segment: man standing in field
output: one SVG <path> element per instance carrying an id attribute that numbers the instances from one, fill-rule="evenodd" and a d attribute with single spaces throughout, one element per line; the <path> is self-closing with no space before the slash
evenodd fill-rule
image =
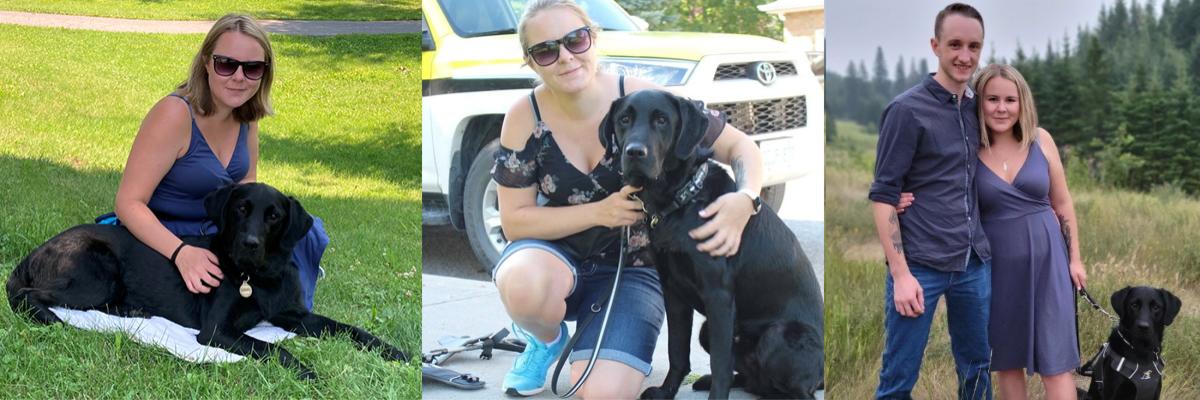
<path id="1" fill-rule="evenodd" d="M 877 399 L 909 399 L 917 381 L 937 301 L 946 296 L 948 326 L 958 379 L 960 399 L 990 399 L 992 395 L 989 371 L 990 353 L 987 335 L 990 301 L 990 248 L 981 227 L 973 182 L 980 139 L 975 95 L 967 85 L 978 64 L 984 36 L 983 21 L 978 11 L 969 5 L 953 3 L 937 14 L 931 47 L 938 60 L 938 70 L 921 83 L 896 97 L 885 109 L 880 126 L 874 181 L 869 192 L 875 224 L 890 272 L 886 279 L 885 326 L 886 336 Z M 899 216 L 894 209 L 901 202 L 901 192 L 910 192 L 921 201 L 914 202 Z"/>

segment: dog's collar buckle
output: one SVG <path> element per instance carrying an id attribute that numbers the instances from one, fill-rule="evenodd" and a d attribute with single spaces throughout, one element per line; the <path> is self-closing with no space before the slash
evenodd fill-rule
<path id="1" fill-rule="evenodd" d="M 247 277 L 242 283 L 239 289 L 239 294 L 244 298 L 249 298 L 253 294 L 253 290 L 249 283 L 249 277 Z"/>

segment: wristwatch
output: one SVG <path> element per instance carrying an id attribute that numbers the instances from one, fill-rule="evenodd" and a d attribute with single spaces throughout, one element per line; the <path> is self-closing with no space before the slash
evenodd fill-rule
<path id="1" fill-rule="evenodd" d="M 754 211 L 752 215 L 757 215 L 761 211 L 763 204 L 760 196 L 756 193 L 748 189 L 742 189 L 737 192 L 747 196 L 751 199 Z"/>

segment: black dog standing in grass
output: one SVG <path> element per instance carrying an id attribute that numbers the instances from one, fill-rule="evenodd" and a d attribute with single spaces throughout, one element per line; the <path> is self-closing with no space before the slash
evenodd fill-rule
<path id="1" fill-rule="evenodd" d="M 211 249 L 219 258 L 219 265 L 226 280 L 207 295 L 190 293 L 170 260 L 140 242 L 123 227 L 108 225 L 80 225 L 64 231 L 36 249 L 15 268 L 7 283 L 7 294 L 12 309 L 47 325 L 60 320 L 48 308 L 58 306 L 76 309 L 94 309 L 124 316 L 160 316 L 183 326 L 199 330 L 198 340 L 242 355 L 265 359 L 277 353 L 281 363 L 298 371 L 300 378 L 313 379 L 317 376 L 282 347 L 247 336 L 244 332 L 264 320 L 284 329 L 306 336 L 346 334 L 362 348 L 382 352 L 384 359 L 408 361 L 404 353 L 362 329 L 309 312 L 303 304 L 297 270 L 291 263 L 292 249 L 312 226 L 313 220 L 297 201 L 263 183 L 229 185 L 208 195 L 205 204 L 209 217 L 217 225 L 218 233 L 211 238 L 195 237 L 183 238 L 187 244 Z"/>
<path id="2" fill-rule="evenodd" d="M 687 233 L 705 222 L 697 213 L 722 194 L 736 191 L 734 180 L 708 160 L 711 151 L 699 145 L 707 129 L 707 120 L 698 104 L 662 91 L 643 90 L 616 100 L 601 126 L 601 141 L 606 147 L 615 142 L 620 153 L 623 178 L 628 185 L 645 188 L 639 193 L 651 220 L 650 240 L 665 299 L 669 335 L 668 342 L 670 369 L 662 386 L 646 389 L 641 398 L 673 398 L 690 369 L 689 358 L 693 309 L 708 317 L 701 328 L 700 343 L 711 356 L 712 374 L 696 382 L 694 389 L 710 389 L 710 398 L 727 398 L 730 388 L 741 385 L 750 393 L 771 398 L 813 398 L 816 390 L 823 386 L 823 299 L 817 279 L 796 238 L 781 219 L 767 206 L 747 222 L 738 254 L 730 257 L 713 257 L 699 250 Z"/>
<path id="3" fill-rule="evenodd" d="M 1082 367 L 1086 371 L 1090 370 L 1092 381 L 1086 398 L 1096 400 L 1128 399 L 1133 400 L 1160 399 L 1164 364 L 1160 356 L 1165 327 L 1171 324 L 1181 308 L 1181 301 L 1167 289 L 1140 287 L 1126 287 L 1112 294 L 1111 303 L 1119 318 L 1119 322 L 1097 355 Z"/>

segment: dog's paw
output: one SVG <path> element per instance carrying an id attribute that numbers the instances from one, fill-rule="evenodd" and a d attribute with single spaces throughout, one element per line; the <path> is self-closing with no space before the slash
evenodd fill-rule
<path id="1" fill-rule="evenodd" d="M 673 399 L 675 396 L 675 394 L 662 387 L 651 387 L 643 391 L 639 399 Z"/>
<path id="2" fill-rule="evenodd" d="M 693 383 L 692 388 L 695 391 L 708 391 L 711 389 L 712 379 L 711 375 L 704 375 Z"/>

